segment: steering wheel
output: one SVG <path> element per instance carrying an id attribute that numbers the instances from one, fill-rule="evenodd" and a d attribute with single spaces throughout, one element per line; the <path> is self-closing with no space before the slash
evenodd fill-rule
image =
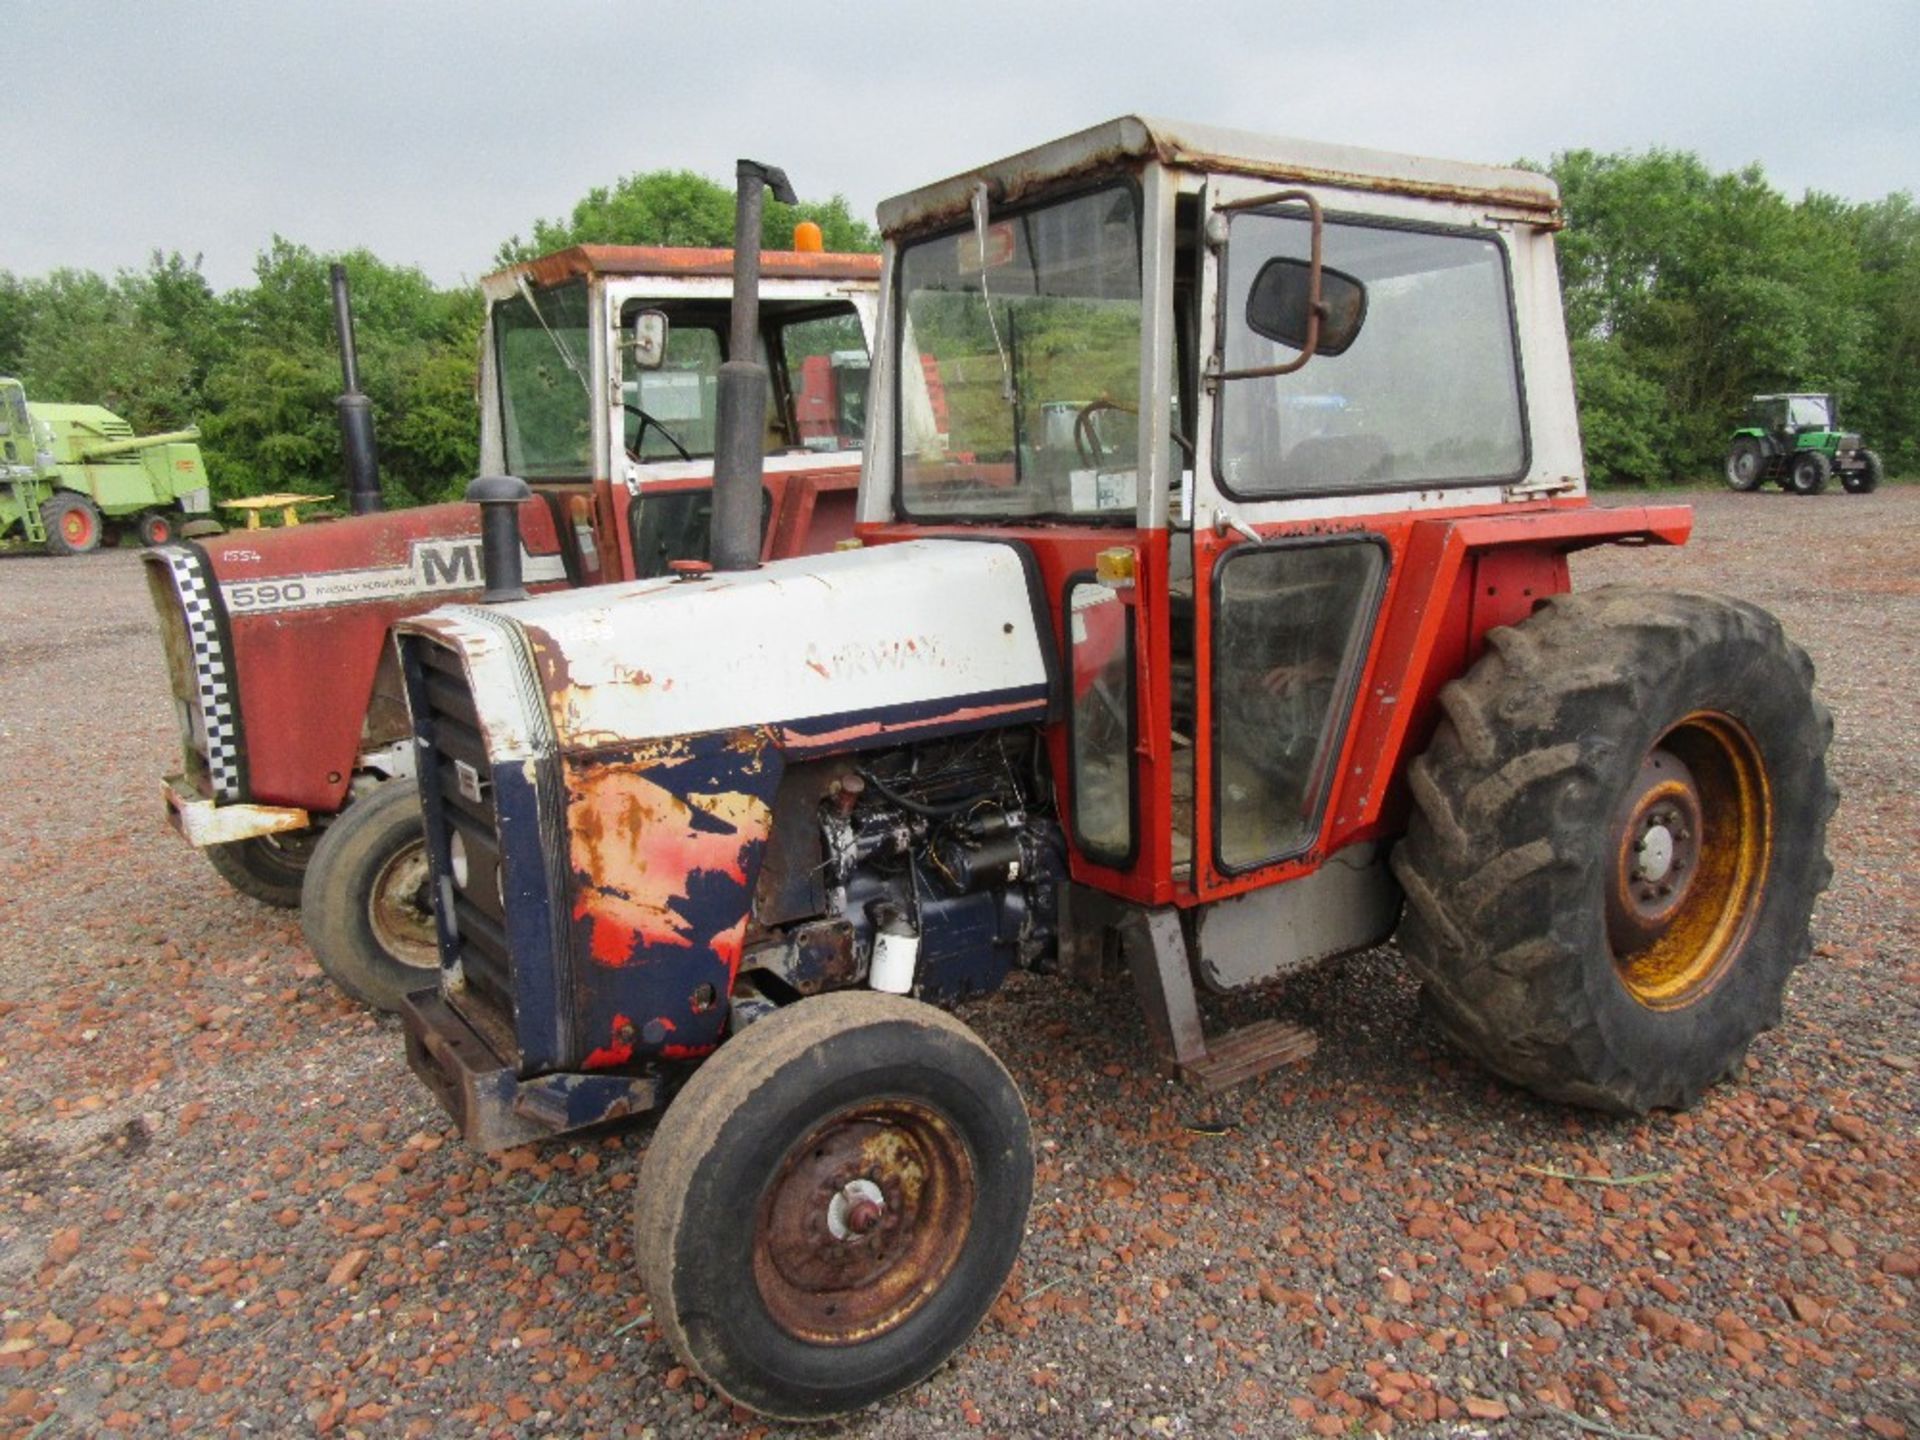
<path id="1" fill-rule="evenodd" d="M 637 417 L 640 423 L 632 445 L 627 447 L 628 456 L 636 462 L 642 461 L 641 449 L 649 426 L 665 439 L 683 461 L 691 461 L 692 455 L 671 432 L 666 429 L 662 423 L 635 404 L 623 403 L 622 410 Z"/>
<path id="2" fill-rule="evenodd" d="M 1117 411 L 1130 414 L 1138 414 L 1136 407 L 1124 405 L 1103 397 L 1089 402 L 1078 409 L 1073 426 L 1073 436 L 1077 454 L 1083 466 L 1097 468 L 1104 457 L 1103 450 L 1092 426 L 1093 417 L 1104 411 Z"/>

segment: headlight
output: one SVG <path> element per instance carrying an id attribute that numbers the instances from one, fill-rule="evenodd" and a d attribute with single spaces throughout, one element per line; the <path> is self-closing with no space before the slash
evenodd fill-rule
<path id="1" fill-rule="evenodd" d="M 467 852 L 463 836 L 456 828 L 452 836 L 449 847 L 450 870 L 456 886 L 462 890 L 467 889 L 469 878 L 469 869 Z"/>

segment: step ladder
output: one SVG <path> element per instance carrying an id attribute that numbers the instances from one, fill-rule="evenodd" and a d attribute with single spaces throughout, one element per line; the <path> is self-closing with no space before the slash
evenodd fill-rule
<path id="1" fill-rule="evenodd" d="M 40 481 L 31 471 L 17 471 L 7 475 L 7 483 L 20 513 L 22 528 L 27 542 L 43 546 L 48 535 L 39 509 L 44 498 Z"/>
<path id="2" fill-rule="evenodd" d="M 1142 909 L 1124 905 L 1081 886 L 1072 886 L 1069 896 L 1070 921 L 1063 928 L 1063 960 L 1069 973 L 1090 981 L 1104 969 L 1111 942 L 1129 970 L 1161 1074 L 1213 1093 L 1313 1056 L 1319 1039 L 1308 1028 L 1285 1020 L 1261 1019 L 1209 1038 L 1200 1014 L 1187 935 L 1176 908 Z"/>

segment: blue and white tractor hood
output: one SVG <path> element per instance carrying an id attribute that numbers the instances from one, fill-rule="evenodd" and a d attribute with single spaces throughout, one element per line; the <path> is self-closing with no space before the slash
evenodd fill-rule
<path id="1" fill-rule="evenodd" d="M 430 638 L 463 654 L 492 763 L 526 759 L 552 746 L 563 754 L 701 734 L 767 728 L 788 755 L 859 749 L 936 733 L 1043 719 L 1049 704 L 1052 648 L 1044 604 L 1019 547 L 991 541 L 918 540 L 774 562 L 759 569 L 569 591 L 506 606 L 448 606 L 401 623 L 400 631 Z M 544 701 L 545 717 L 528 714 L 531 681 Z"/>

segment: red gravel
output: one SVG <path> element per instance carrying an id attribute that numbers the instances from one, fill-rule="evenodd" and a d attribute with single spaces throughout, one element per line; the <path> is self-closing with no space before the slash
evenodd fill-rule
<path id="1" fill-rule="evenodd" d="M 1792 985 L 1785 1026 L 1756 1043 L 1744 1076 L 1688 1115 L 1619 1122 L 1531 1101 L 1444 1050 L 1391 948 L 1300 978 L 1217 1018 L 1277 1014 L 1313 1025 L 1323 1046 L 1312 1062 L 1209 1102 L 1155 1080 L 1130 998 L 1099 1007 L 1056 981 L 1024 980 L 965 1013 L 1013 1068 L 1031 1103 L 1041 1162 L 1031 1236 L 1013 1283 L 976 1339 L 925 1387 L 838 1428 L 855 1434 L 1858 1434 L 1920 1437 L 1920 1173 L 1920 956 L 1914 851 L 1920 835 L 1919 489 L 1894 487 L 1872 498 L 1699 495 L 1699 539 L 1684 552 L 1607 551 L 1575 562 L 1580 583 L 1627 577 L 1729 591 L 1769 605 L 1810 650 L 1838 722 L 1834 884 L 1816 919 L 1817 960 Z M 165 828 L 156 784 L 176 743 L 137 556 L 0 559 L 0 738 L 9 767 L 0 810 L 0 1435 L 727 1435 L 763 1428 L 702 1391 L 661 1345 L 630 1263 L 630 1193 L 646 1131 L 483 1159 L 462 1148 L 405 1067 L 395 1026 L 357 1011 L 319 978 L 292 918 L 235 896 Z"/>

